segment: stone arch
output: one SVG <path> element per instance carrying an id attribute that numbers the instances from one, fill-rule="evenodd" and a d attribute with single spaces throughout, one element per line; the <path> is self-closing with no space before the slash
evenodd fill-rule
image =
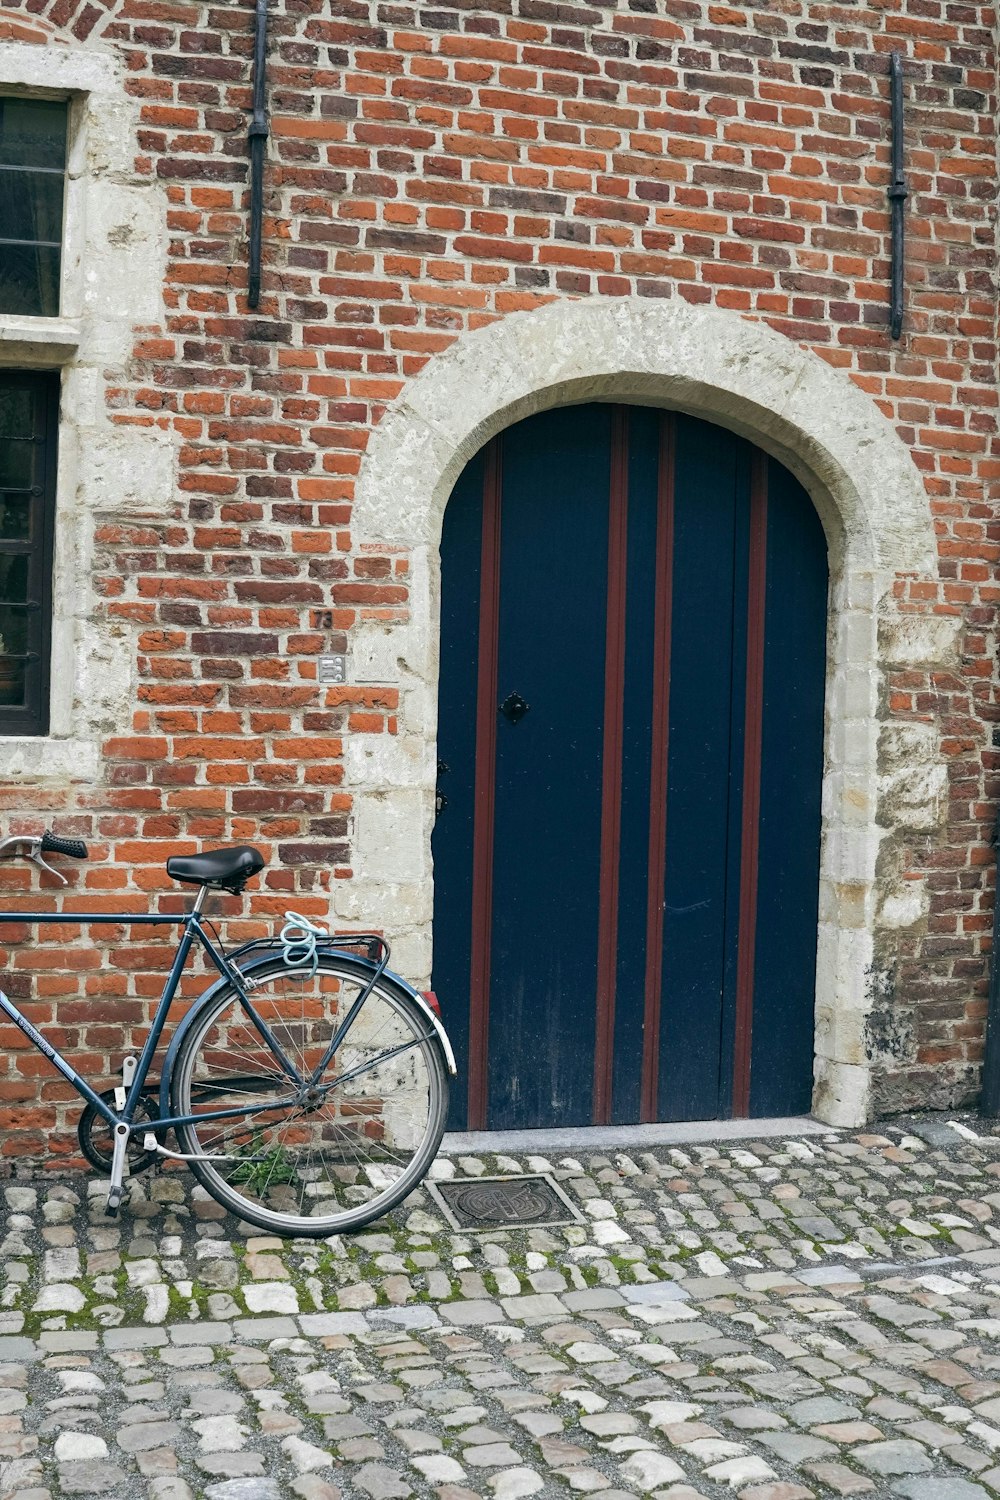
<path id="1" fill-rule="evenodd" d="M 926 490 L 907 449 L 872 400 L 822 359 L 761 324 L 715 309 L 620 299 L 555 302 L 467 333 L 412 380 L 372 436 L 358 480 L 353 521 L 356 547 L 407 553 L 411 580 L 411 619 L 389 631 L 364 625 L 355 643 L 354 660 L 363 681 L 396 679 L 402 689 L 399 737 L 391 749 L 358 737 L 348 744 L 348 773 L 355 798 L 356 880 L 339 895 L 344 916 L 378 915 L 402 939 L 410 973 L 429 974 L 440 529 L 448 496 L 467 461 L 493 434 L 536 411 L 559 404 L 609 400 L 675 408 L 727 426 L 770 452 L 796 474 L 812 497 L 826 529 L 832 555 L 816 1023 L 816 1112 L 832 1123 L 857 1124 L 868 1116 L 871 1067 L 865 1043 L 879 928 L 909 925 L 921 895 L 907 882 L 905 897 L 876 869 L 885 838 L 934 819 L 944 777 L 935 739 L 919 748 L 927 791 L 916 813 L 900 796 L 882 730 L 884 667 L 909 629 L 909 660 L 948 655 L 948 643 L 913 641 L 913 617 L 902 616 L 891 585 L 899 574 L 935 576 L 936 546 Z"/>

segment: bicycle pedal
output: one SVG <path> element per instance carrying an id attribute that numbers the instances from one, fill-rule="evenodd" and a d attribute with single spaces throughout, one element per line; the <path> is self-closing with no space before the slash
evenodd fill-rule
<path id="1" fill-rule="evenodd" d="M 108 1196 L 106 1208 L 106 1216 L 113 1217 L 117 1217 L 124 1195 L 124 1187 L 116 1186 L 110 1189 Z"/>

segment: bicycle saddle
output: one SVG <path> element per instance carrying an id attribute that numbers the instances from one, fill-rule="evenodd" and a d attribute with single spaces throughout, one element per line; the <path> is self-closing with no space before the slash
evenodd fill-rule
<path id="1" fill-rule="evenodd" d="M 166 863 L 167 874 L 175 880 L 239 893 L 246 882 L 264 868 L 265 860 L 258 850 L 249 846 L 238 846 L 233 848 L 217 850 L 189 856 L 173 856 Z"/>

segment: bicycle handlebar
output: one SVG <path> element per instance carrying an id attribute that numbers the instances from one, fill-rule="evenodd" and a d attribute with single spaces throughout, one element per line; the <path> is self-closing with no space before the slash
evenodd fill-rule
<path id="1" fill-rule="evenodd" d="M 89 856 L 86 844 L 80 840 L 59 838 L 46 830 L 41 839 L 41 851 L 63 854 L 67 856 L 79 859 L 85 859 Z"/>
<path id="2" fill-rule="evenodd" d="M 48 864 L 43 855 L 47 853 L 58 853 L 83 860 L 88 857 L 88 850 L 84 841 L 73 839 L 63 839 L 46 830 L 42 835 L 13 835 L 0 842 L 0 859 L 21 855 L 27 858 L 54 877 L 62 884 L 68 884 L 65 876 Z"/>

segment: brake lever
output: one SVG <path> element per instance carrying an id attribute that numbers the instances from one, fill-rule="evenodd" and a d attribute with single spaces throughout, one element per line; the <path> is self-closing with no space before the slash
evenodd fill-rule
<path id="1" fill-rule="evenodd" d="M 27 857 L 41 869 L 53 876 L 63 885 L 69 885 L 68 879 L 58 870 L 48 864 L 42 856 L 40 840 L 32 840 L 30 849 Z"/>

